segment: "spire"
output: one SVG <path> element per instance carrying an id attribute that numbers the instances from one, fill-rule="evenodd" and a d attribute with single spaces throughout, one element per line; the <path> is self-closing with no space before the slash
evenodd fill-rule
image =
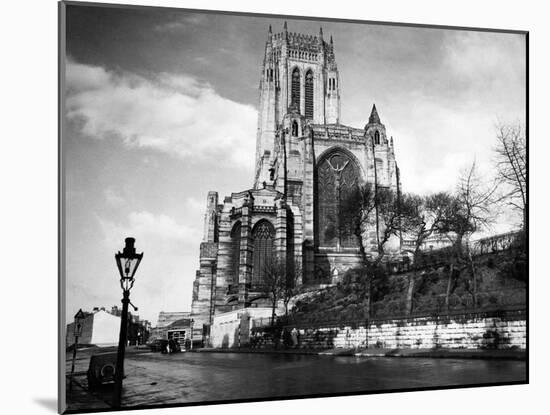
<path id="1" fill-rule="evenodd" d="M 323 32 L 322 27 L 321 25 L 319 33 L 319 36 L 322 40 L 323 36 Z"/>
<path id="2" fill-rule="evenodd" d="M 333 45 L 333 38 L 331 33 L 330 38 L 330 45 Z"/>
<path id="3" fill-rule="evenodd" d="M 381 124 L 380 120 L 375 104 L 373 104 L 373 105 L 370 117 L 369 118 L 369 124 Z"/>
<path id="4" fill-rule="evenodd" d="M 269 27 L 268 34 L 271 35 L 272 33 L 272 27 L 270 24 Z"/>
<path id="5" fill-rule="evenodd" d="M 287 29 L 287 23 L 285 20 L 284 25 L 284 30 L 286 33 Z"/>

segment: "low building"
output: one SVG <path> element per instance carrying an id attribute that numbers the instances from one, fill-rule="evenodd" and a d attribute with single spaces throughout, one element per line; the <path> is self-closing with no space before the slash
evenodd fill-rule
<path id="1" fill-rule="evenodd" d="M 183 347 L 192 340 L 191 332 L 193 328 L 193 320 L 189 318 L 185 318 L 176 321 L 165 327 L 166 336 L 162 338 L 177 340 L 176 341 Z"/>
<path id="2" fill-rule="evenodd" d="M 151 331 L 150 339 L 169 339 L 173 338 L 179 341 L 183 345 L 182 340 L 185 338 L 190 338 L 190 332 L 192 329 L 192 320 L 190 317 L 191 312 L 168 312 L 160 311 L 156 327 L 152 328 Z"/>
<path id="3" fill-rule="evenodd" d="M 81 327 L 81 335 L 79 336 L 78 343 L 84 345 L 93 345 L 101 347 L 106 347 L 118 345 L 120 329 L 120 317 L 115 316 L 102 309 L 89 313 L 84 313 L 85 317 L 80 321 Z M 66 347 L 75 343 L 75 322 L 66 325 Z"/>
<path id="4" fill-rule="evenodd" d="M 252 328 L 260 326 L 269 325 L 271 321 L 272 311 L 271 307 L 254 307 L 234 310 L 224 313 L 216 314 L 213 319 L 213 323 L 211 327 L 210 338 L 205 339 L 205 344 L 211 347 L 220 348 L 236 348 L 250 344 L 250 336 Z"/>
<path id="5" fill-rule="evenodd" d="M 191 332 L 193 329 L 193 320 L 189 318 L 182 318 L 160 327 L 158 326 L 152 329 L 151 339 L 165 339 L 169 340 L 172 339 L 177 341 L 182 347 L 186 345 L 192 339 Z M 194 340 L 202 340 L 198 338 Z"/>

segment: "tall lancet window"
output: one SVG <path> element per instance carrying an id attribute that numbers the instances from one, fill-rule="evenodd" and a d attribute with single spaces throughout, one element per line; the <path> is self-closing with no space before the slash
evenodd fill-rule
<path id="1" fill-rule="evenodd" d="M 275 233 L 273 225 L 266 220 L 260 220 L 255 226 L 252 233 L 254 250 L 253 253 L 253 263 L 252 284 L 257 286 L 264 283 L 267 269 L 272 260 L 273 248 L 273 244 Z"/>
<path id="2" fill-rule="evenodd" d="M 299 109 L 300 107 L 300 72 L 298 68 L 295 68 L 292 73 L 291 88 L 291 105 L 294 106 Z"/>
<path id="3" fill-rule="evenodd" d="M 376 145 L 379 145 L 380 143 L 380 135 L 378 131 L 375 131 L 375 138 L 374 140 Z"/>
<path id="4" fill-rule="evenodd" d="M 231 241 L 231 256 L 232 264 L 231 262 L 232 272 L 232 283 L 235 287 L 238 283 L 239 279 L 240 251 L 241 233 L 241 222 L 237 222 L 234 226 L 232 230 L 230 235 Z"/>
<path id="5" fill-rule="evenodd" d="M 298 135 L 299 130 L 298 127 L 298 123 L 295 121 L 293 121 L 292 124 L 292 136 L 297 137 Z"/>
<path id="6" fill-rule="evenodd" d="M 313 119 L 314 106 L 313 102 L 314 90 L 314 82 L 313 73 L 310 69 L 306 74 L 305 83 L 305 117 L 308 119 Z"/>

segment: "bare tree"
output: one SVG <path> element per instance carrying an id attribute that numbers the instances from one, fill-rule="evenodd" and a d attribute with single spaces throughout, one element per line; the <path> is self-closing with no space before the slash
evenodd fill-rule
<path id="1" fill-rule="evenodd" d="M 296 295 L 298 291 L 297 282 L 302 276 L 302 265 L 301 261 L 297 261 L 289 260 L 287 263 L 287 276 L 285 282 L 281 288 L 281 296 L 285 309 L 285 316 L 288 316 L 288 308 L 290 300 Z"/>
<path id="2" fill-rule="evenodd" d="M 370 318 L 373 293 L 378 278 L 383 276 L 380 267 L 386 253 L 386 246 L 392 236 L 398 236 L 402 228 L 402 218 L 403 206 L 398 194 L 389 188 L 375 188 L 369 183 L 356 188 L 343 203 L 341 215 L 347 218 L 343 223 L 350 224 L 358 242 L 364 274 L 366 289 L 366 309 L 367 318 Z M 373 257 L 367 253 L 367 245 L 368 241 L 365 237 L 369 229 L 374 229 L 375 237 L 376 255 Z"/>
<path id="3" fill-rule="evenodd" d="M 369 259 L 366 252 L 365 245 L 364 231 L 371 226 L 373 219 L 373 213 L 376 207 L 375 205 L 376 201 L 374 188 L 369 183 L 361 186 L 357 186 L 346 199 L 342 200 L 342 216 L 348 218 L 346 222 L 351 223 L 352 231 L 358 242 L 362 262 L 365 267 L 369 264 Z"/>
<path id="4" fill-rule="evenodd" d="M 277 303 L 282 300 L 285 307 L 285 315 L 288 315 L 288 305 L 291 299 L 296 293 L 297 287 L 296 282 L 301 274 L 301 266 L 300 262 L 292 263 L 291 259 L 287 260 L 280 258 L 273 258 L 264 264 L 264 270 L 263 283 L 261 287 L 262 292 L 269 298 L 272 310 L 271 325 L 275 322 Z"/>
<path id="5" fill-rule="evenodd" d="M 442 192 L 424 197 L 413 195 L 403 195 L 402 211 L 403 231 L 414 241 L 413 260 L 413 271 L 409 275 L 407 295 L 407 311 L 410 315 L 413 311 L 413 301 L 415 285 L 417 278 L 417 268 L 422 248 L 427 239 L 436 234 L 440 235 L 445 231 L 448 223 L 455 211 L 454 200 L 452 196 L 445 192 Z"/>
<path id="6" fill-rule="evenodd" d="M 454 236 L 454 258 L 451 262 L 446 298 L 446 304 L 448 308 L 453 275 L 458 264 L 465 262 L 470 269 L 471 277 L 471 286 L 469 283 L 469 290 L 473 298 L 474 308 L 477 304 L 477 280 L 475 267 L 470 248 L 470 239 L 473 234 L 489 227 L 494 218 L 495 194 L 497 187 L 483 182 L 477 173 L 475 160 L 470 167 L 463 172 L 459 178 L 454 200 L 450 207 L 450 213 L 445 223 L 442 227 L 442 232 L 452 232 Z"/>
<path id="7" fill-rule="evenodd" d="M 504 193 L 500 199 L 522 213 L 523 230 L 526 231 L 527 199 L 527 161 L 525 128 L 520 124 L 506 124 L 500 123 L 496 125 L 497 135 L 497 144 L 495 149 L 496 155 L 496 164 L 498 175 L 498 179 L 505 189 Z"/>
<path id="8" fill-rule="evenodd" d="M 260 286 L 262 293 L 268 297 L 271 303 L 272 312 L 271 325 L 275 322 L 277 302 L 281 299 L 284 288 L 286 284 L 287 272 L 287 265 L 285 259 L 273 258 L 264 264 L 263 270 L 264 272 L 262 284 Z"/>

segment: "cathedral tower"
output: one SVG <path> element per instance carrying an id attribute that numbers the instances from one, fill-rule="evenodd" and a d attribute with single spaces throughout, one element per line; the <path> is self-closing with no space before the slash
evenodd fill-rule
<path id="1" fill-rule="evenodd" d="M 276 143 L 276 134 L 286 114 L 292 110 L 305 118 L 306 122 L 317 124 L 338 124 L 340 120 L 340 91 L 338 70 L 335 59 L 332 36 L 329 43 L 324 42 L 322 28 L 317 36 L 288 32 L 286 21 L 282 33 L 272 33 L 270 25 L 265 49 L 259 89 L 260 93 L 256 154 L 256 165 L 254 187 L 259 188 L 264 181 L 269 181 L 269 169 Z"/>

